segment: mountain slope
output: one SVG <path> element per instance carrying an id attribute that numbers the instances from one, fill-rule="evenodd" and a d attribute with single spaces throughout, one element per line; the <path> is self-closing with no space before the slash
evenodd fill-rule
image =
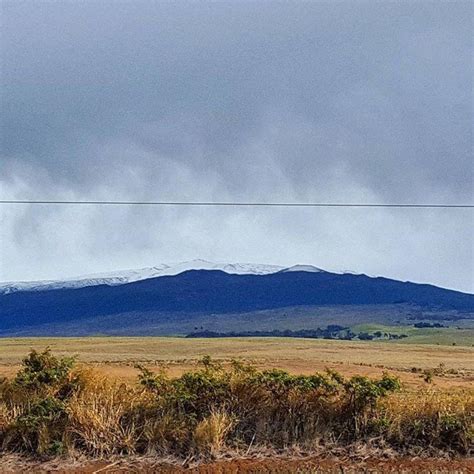
<path id="1" fill-rule="evenodd" d="M 280 272 L 264 275 L 237 275 L 215 270 L 192 270 L 173 276 L 164 276 L 116 286 L 101 285 L 75 289 L 65 289 L 42 291 L 26 291 L 0 295 L 0 332 L 38 325 L 69 321 L 78 322 L 96 317 L 134 312 L 137 316 L 149 311 L 187 314 L 220 313 L 221 315 L 278 308 L 317 305 L 373 305 L 406 303 L 432 308 L 436 307 L 474 313 L 474 295 L 466 294 L 433 286 L 398 281 L 385 278 L 372 278 L 365 275 L 337 274 L 326 272 L 310 272 L 304 271 Z M 116 326 L 121 326 L 118 318 Z"/>

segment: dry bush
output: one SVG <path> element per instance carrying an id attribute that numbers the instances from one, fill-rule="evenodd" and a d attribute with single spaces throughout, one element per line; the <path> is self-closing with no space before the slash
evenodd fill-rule
<path id="1" fill-rule="evenodd" d="M 148 454 L 171 455 L 180 455 L 190 449 L 191 441 L 190 437 L 191 433 L 190 425 L 186 420 L 171 413 L 161 413 L 154 410 L 150 410 L 142 417 L 141 444 L 143 447 L 142 451 Z"/>

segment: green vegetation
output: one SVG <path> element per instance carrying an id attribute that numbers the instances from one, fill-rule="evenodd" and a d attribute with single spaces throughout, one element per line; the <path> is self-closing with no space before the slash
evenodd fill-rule
<path id="1" fill-rule="evenodd" d="M 257 330 L 247 331 L 217 332 L 200 328 L 186 335 L 186 338 L 227 338 L 272 337 L 345 340 L 378 341 L 378 342 L 393 341 L 413 343 L 470 346 L 474 345 L 474 329 L 466 328 L 456 328 L 444 326 L 440 323 L 417 323 L 410 325 L 395 325 L 391 326 L 373 323 L 369 324 L 365 323 L 349 327 L 332 324 L 324 328 L 292 330 L 275 330 L 261 331 Z"/>
<path id="2" fill-rule="evenodd" d="M 440 395 L 433 392 L 410 394 L 402 390 L 398 379 L 388 374 L 376 379 L 359 376 L 347 378 L 332 370 L 307 376 L 290 374 L 281 370 L 258 370 L 253 366 L 234 361 L 227 370 L 207 356 L 202 359 L 200 367 L 175 378 L 170 377 L 163 371 L 153 372 L 141 366 L 137 384 L 131 385 L 109 381 L 90 370 L 76 368 L 72 358 L 56 358 L 48 349 L 40 353 L 33 351 L 23 361 L 23 365 L 15 377 L 0 383 L 0 445 L 3 451 L 47 455 L 73 452 L 98 457 L 115 454 L 155 453 L 161 455 L 211 457 L 228 449 L 248 449 L 249 445 L 282 449 L 296 445 L 309 449 L 322 441 L 341 445 L 372 440 L 401 452 L 418 448 L 425 450 L 431 447 L 452 453 L 467 454 L 472 440 L 472 417 L 474 402 L 471 393 L 444 394 Z"/>
<path id="3" fill-rule="evenodd" d="M 431 327 L 418 328 L 413 325 L 391 325 L 391 326 L 379 324 L 359 324 L 351 327 L 351 331 L 358 333 L 363 332 L 370 334 L 383 333 L 400 335 L 404 334 L 409 337 L 401 339 L 400 342 L 411 344 L 431 344 L 450 345 L 471 346 L 474 344 L 474 329 L 468 328 L 458 329 L 454 327 L 431 328 Z"/>
<path id="4" fill-rule="evenodd" d="M 186 338 L 212 338 L 235 337 L 285 337 L 298 338 L 321 339 L 354 340 L 354 339 L 363 340 L 386 339 L 390 340 L 401 339 L 408 337 L 404 334 L 396 334 L 378 331 L 371 333 L 363 332 L 355 333 L 348 327 L 336 325 L 329 325 L 325 328 L 295 330 L 249 331 L 219 332 L 204 330 L 198 330 L 186 335 Z"/>

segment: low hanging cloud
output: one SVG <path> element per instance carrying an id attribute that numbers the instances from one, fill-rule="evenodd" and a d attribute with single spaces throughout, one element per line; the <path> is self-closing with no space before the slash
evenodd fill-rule
<path id="1" fill-rule="evenodd" d="M 385 203 L 473 203 L 472 5 L 468 2 L 354 3 L 213 3 L 105 2 L 71 3 L 4 2 L 2 44 L 2 159 L 0 189 L 2 199 L 60 199 L 372 202 Z M 364 209 L 126 208 L 1 206 L 0 280 L 52 278 L 198 258 L 220 261 L 251 261 L 283 264 L 310 263 L 327 269 L 351 270 L 437 284 L 473 292 L 473 222 L 471 210 Z"/>

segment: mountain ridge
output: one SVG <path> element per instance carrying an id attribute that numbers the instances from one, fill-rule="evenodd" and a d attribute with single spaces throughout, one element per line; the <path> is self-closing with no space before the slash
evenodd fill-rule
<path id="1" fill-rule="evenodd" d="M 229 274 L 219 270 L 189 270 L 177 275 L 152 278 L 116 286 L 101 285 L 79 288 L 14 292 L 0 296 L 0 332 L 28 326 L 86 320 L 91 318 L 118 315 L 122 313 L 134 313 L 138 319 L 142 313 L 152 312 L 187 315 L 198 314 L 218 314 L 222 315 L 288 307 L 327 305 L 347 306 L 352 305 L 412 304 L 427 308 L 440 308 L 463 312 L 474 312 L 474 295 L 440 288 L 432 285 L 405 282 L 373 276 L 300 271 L 271 273 L 265 275 Z M 121 318 L 117 316 L 117 327 Z"/>

